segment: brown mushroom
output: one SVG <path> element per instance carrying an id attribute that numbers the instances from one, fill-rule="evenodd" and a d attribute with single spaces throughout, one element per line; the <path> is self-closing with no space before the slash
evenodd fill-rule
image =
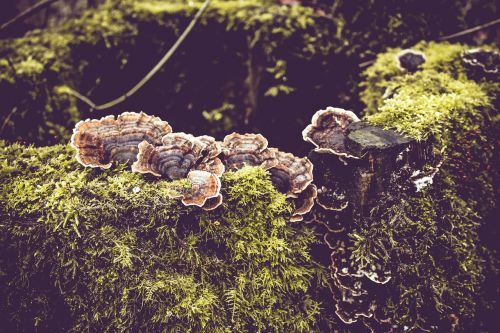
<path id="1" fill-rule="evenodd" d="M 352 154 L 346 147 L 347 128 L 351 123 L 361 121 L 353 112 L 338 108 L 328 107 L 326 109 L 317 111 L 312 118 L 312 123 L 305 128 L 302 133 L 304 140 L 313 144 L 316 146 L 315 151 L 321 153 L 331 153 L 336 155 L 354 158 L 360 158 Z"/>
<path id="2" fill-rule="evenodd" d="M 207 199 L 205 203 L 201 208 L 207 211 L 213 210 L 220 206 L 222 204 L 223 198 L 221 194 L 220 194 L 215 197 Z"/>
<path id="3" fill-rule="evenodd" d="M 314 205 L 314 200 L 317 195 L 317 190 L 315 184 L 310 184 L 306 189 L 299 194 L 297 198 L 293 199 L 296 208 L 292 214 L 290 221 L 295 222 L 303 220 L 303 216 L 311 211 L 311 210 Z"/>
<path id="4" fill-rule="evenodd" d="M 191 185 L 188 189 L 183 191 L 183 196 L 182 201 L 185 206 L 193 205 L 200 207 L 204 206 L 208 199 L 219 197 L 221 186 L 220 178 L 217 176 L 209 172 L 197 170 L 193 170 L 188 173 L 187 178 L 191 181 Z"/>
<path id="5" fill-rule="evenodd" d="M 282 152 L 275 148 L 269 148 L 275 155 L 277 161 L 276 165 L 269 169 L 271 176 L 271 180 L 278 191 L 287 195 L 287 197 L 295 197 L 310 185 L 313 180 L 313 165 L 307 157 L 299 158 L 290 153 Z"/>
<path id="6" fill-rule="evenodd" d="M 186 178 L 189 172 L 195 168 L 203 158 L 202 153 L 206 145 L 191 135 L 183 133 L 171 133 L 166 135 L 162 139 L 162 146 L 155 147 L 147 142 L 142 142 L 139 146 L 139 152 L 137 161 L 133 163 L 132 168 L 133 172 L 150 173 L 157 176 L 162 176 L 170 180 L 174 180 Z"/>
<path id="7" fill-rule="evenodd" d="M 161 138 L 172 131 L 168 122 L 164 121 L 157 117 L 149 116 L 145 113 L 125 112 L 117 117 L 111 116 L 104 117 L 100 119 L 87 119 L 76 124 L 71 140 L 71 146 L 77 150 L 76 158 L 79 163 L 85 166 L 92 167 L 109 168 L 113 162 L 132 164 L 136 159 L 138 151 L 138 144 L 144 140 L 154 145 L 161 144 Z"/>
<path id="8" fill-rule="evenodd" d="M 480 48 L 476 48 L 465 51 L 462 57 L 463 62 L 472 68 L 480 68 L 484 73 L 489 74 L 496 74 L 499 72 L 500 60 L 500 53 L 495 51 Z"/>
<path id="9" fill-rule="evenodd" d="M 228 170 L 237 170 L 242 168 L 245 166 L 260 166 L 265 169 L 269 169 L 277 164 L 275 153 L 267 148 L 269 142 L 260 134 L 243 134 L 233 133 L 226 136 L 222 143 L 222 155 L 224 164 Z"/>

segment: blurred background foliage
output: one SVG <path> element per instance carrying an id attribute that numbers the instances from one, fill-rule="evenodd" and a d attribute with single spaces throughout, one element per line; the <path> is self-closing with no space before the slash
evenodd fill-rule
<path id="1" fill-rule="evenodd" d="M 359 113 L 364 108 L 358 98 L 361 63 L 375 59 L 375 55 L 389 47 L 407 47 L 423 39 L 434 39 L 497 17 L 496 1 L 455 0 L 415 1 L 385 0 L 325 1 L 213 0 L 203 17 L 171 60 L 148 84 L 124 103 L 102 113 L 90 113 L 88 106 L 67 94 L 69 87 L 92 99 L 97 104 L 106 102 L 124 93 L 144 76 L 170 47 L 187 25 L 201 3 L 192 1 L 127 0 L 79 1 L 56 1 L 52 6 L 26 21 L 2 32 L 4 37 L 0 42 L 0 120 L 2 124 L 0 138 L 44 145 L 67 141 L 74 123 L 81 119 L 132 110 L 155 114 L 172 123 L 175 130 L 199 134 L 208 132 L 219 139 L 233 131 L 263 133 L 276 146 L 296 152 L 304 152 L 306 148 L 299 134 L 316 110 L 328 105 L 350 108 Z M 2 12 L 4 20 L 35 1 L 7 1 Z M 466 37 L 468 42 L 485 43 L 496 39 L 495 30 L 490 30 Z"/>

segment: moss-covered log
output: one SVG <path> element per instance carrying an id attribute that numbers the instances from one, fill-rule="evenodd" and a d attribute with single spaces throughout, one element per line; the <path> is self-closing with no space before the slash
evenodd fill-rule
<path id="1" fill-rule="evenodd" d="M 287 222 L 291 209 L 285 198 L 274 189 L 265 170 L 248 168 L 235 173 L 226 173 L 223 179 L 224 202 L 221 208 L 209 213 L 197 208 L 186 208 L 177 200 L 167 198 L 173 183 L 148 179 L 118 166 L 107 171 L 85 169 L 75 162 L 73 150 L 65 146 L 34 148 L 15 145 L 0 148 L 2 165 L 0 179 L 0 322 L 8 332 L 30 331 L 59 332 L 105 331 L 224 332 L 307 332 L 319 330 L 322 308 L 315 295 L 322 290 L 325 277 L 325 269 L 311 261 L 308 248 L 315 241 L 313 233 L 302 225 L 293 225 Z"/>

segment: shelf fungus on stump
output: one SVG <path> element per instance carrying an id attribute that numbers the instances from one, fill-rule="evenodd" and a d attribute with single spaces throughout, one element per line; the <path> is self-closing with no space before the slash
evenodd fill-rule
<path id="1" fill-rule="evenodd" d="M 154 146 L 148 142 L 144 141 L 139 144 L 139 152 L 137 160 L 132 166 L 133 172 L 148 173 L 171 180 L 188 179 L 192 185 L 187 189 L 183 188 L 179 190 L 182 201 L 185 205 L 195 205 L 209 210 L 214 209 L 220 205 L 222 201 L 220 195 L 220 176 L 224 171 L 224 167 L 214 151 L 214 146 L 195 137 L 189 134 L 181 133 L 171 133 L 164 136 L 161 140 L 162 146 Z M 209 199 L 208 205 L 204 206 Z M 219 198 L 215 200 L 210 199 Z"/>
<path id="2" fill-rule="evenodd" d="M 396 56 L 396 60 L 399 68 L 405 70 L 409 72 L 413 72 L 417 71 L 422 64 L 425 63 L 426 59 L 425 55 L 422 52 L 410 49 L 406 49 L 399 52 Z"/>
<path id="3" fill-rule="evenodd" d="M 290 153 L 282 152 L 275 148 L 268 148 L 275 155 L 277 162 L 269 171 L 271 180 L 274 186 L 277 190 L 293 200 L 295 204 L 296 208 L 291 217 L 291 221 L 301 221 L 304 214 L 308 213 L 312 208 L 317 194 L 316 186 L 312 185 L 313 177 L 313 165 L 307 157 L 300 158 Z"/>
<path id="4" fill-rule="evenodd" d="M 233 133 L 226 136 L 222 143 L 222 158 L 227 169 L 232 171 L 240 169 L 246 166 L 260 166 L 267 170 L 278 164 L 274 151 L 268 149 L 268 140 L 260 134 L 245 134 Z"/>
<path id="5" fill-rule="evenodd" d="M 468 74 L 474 78 L 480 79 L 485 76 L 486 76 L 492 79 L 497 78 L 499 73 L 500 61 L 500 53 L 492 50 L 488 50 L 480 48 L 476 48 L 465 51 L 462 57 L 463 62 L 465 63 L 468 70 Z"/>
<path id="6" fill-rule="evenodd" d="M 88 167 L 99 167 L 105 169 L 110 168 L 113 162 L 132 164 L 136 160 L 138 152 L 138 146 L 140 142 L 145 141 L 154 145 L 161 145 L 161 138 L 165 135 L 172 132 L 170 125 L 166 122 L 157 117 L 150 116 L 142 112 L 138 113 L 132 112 L 124 112 L 116 118 L 112 115 L 98 119 L 87 119 L 76 124 L 71 140 L 71 146 L 77 150 L 76 158 L 79 163 Z"/>
<path id="7" fill-rule="evenodd" d="M 326 109 L 317 111 L 312 118 L 312 123 L 305 128 L 302 133 L 304 140 L 311 143 L 316 146 L 315 151 L 321 153 L 329 153 L 344 157 L 355 158 L 360 158 L 350 153 L 346 146 L 346 140 L 348 132 L 348 126 L 352 123 L 360 121 L 360 120 L 353 112 L 338 108 L 328 107 Z"/>

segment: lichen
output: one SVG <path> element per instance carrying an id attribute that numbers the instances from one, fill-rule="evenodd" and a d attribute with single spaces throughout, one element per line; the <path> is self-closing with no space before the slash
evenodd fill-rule
<path id="1" fill-rule="evenodd" d="M 323 317 L 321 304 L 311 296 L 323 289 L 325 268 L 311 261 L 309 249 L 314 240 L 314 234 L 302 225 L 292 225 L 287 220 L 293 208 L 273 186 L 266 171 L 258 168 L 245 168 L 237 172 L 228 172 L 223 177 L 221 194 L 225 197 L 222 206 L 211 212 L 185 206 L 167 195 L 177 184 L 150 178 L 129 171 L 123 164 L 107 170 L 86 169 L 75 162 L 73 149 L 61 145 L 39 148 L 0 144 L 0 214 L 2 222 L 0 226 L 0 296 L 6 301 L 1 304 L 1 318 L 8 330 L 101 331 L 141 330 L 179 332 L 192 331 L 215 332 L 280 332 L 284 331 L 305 332 L 316 331 Z"/>

